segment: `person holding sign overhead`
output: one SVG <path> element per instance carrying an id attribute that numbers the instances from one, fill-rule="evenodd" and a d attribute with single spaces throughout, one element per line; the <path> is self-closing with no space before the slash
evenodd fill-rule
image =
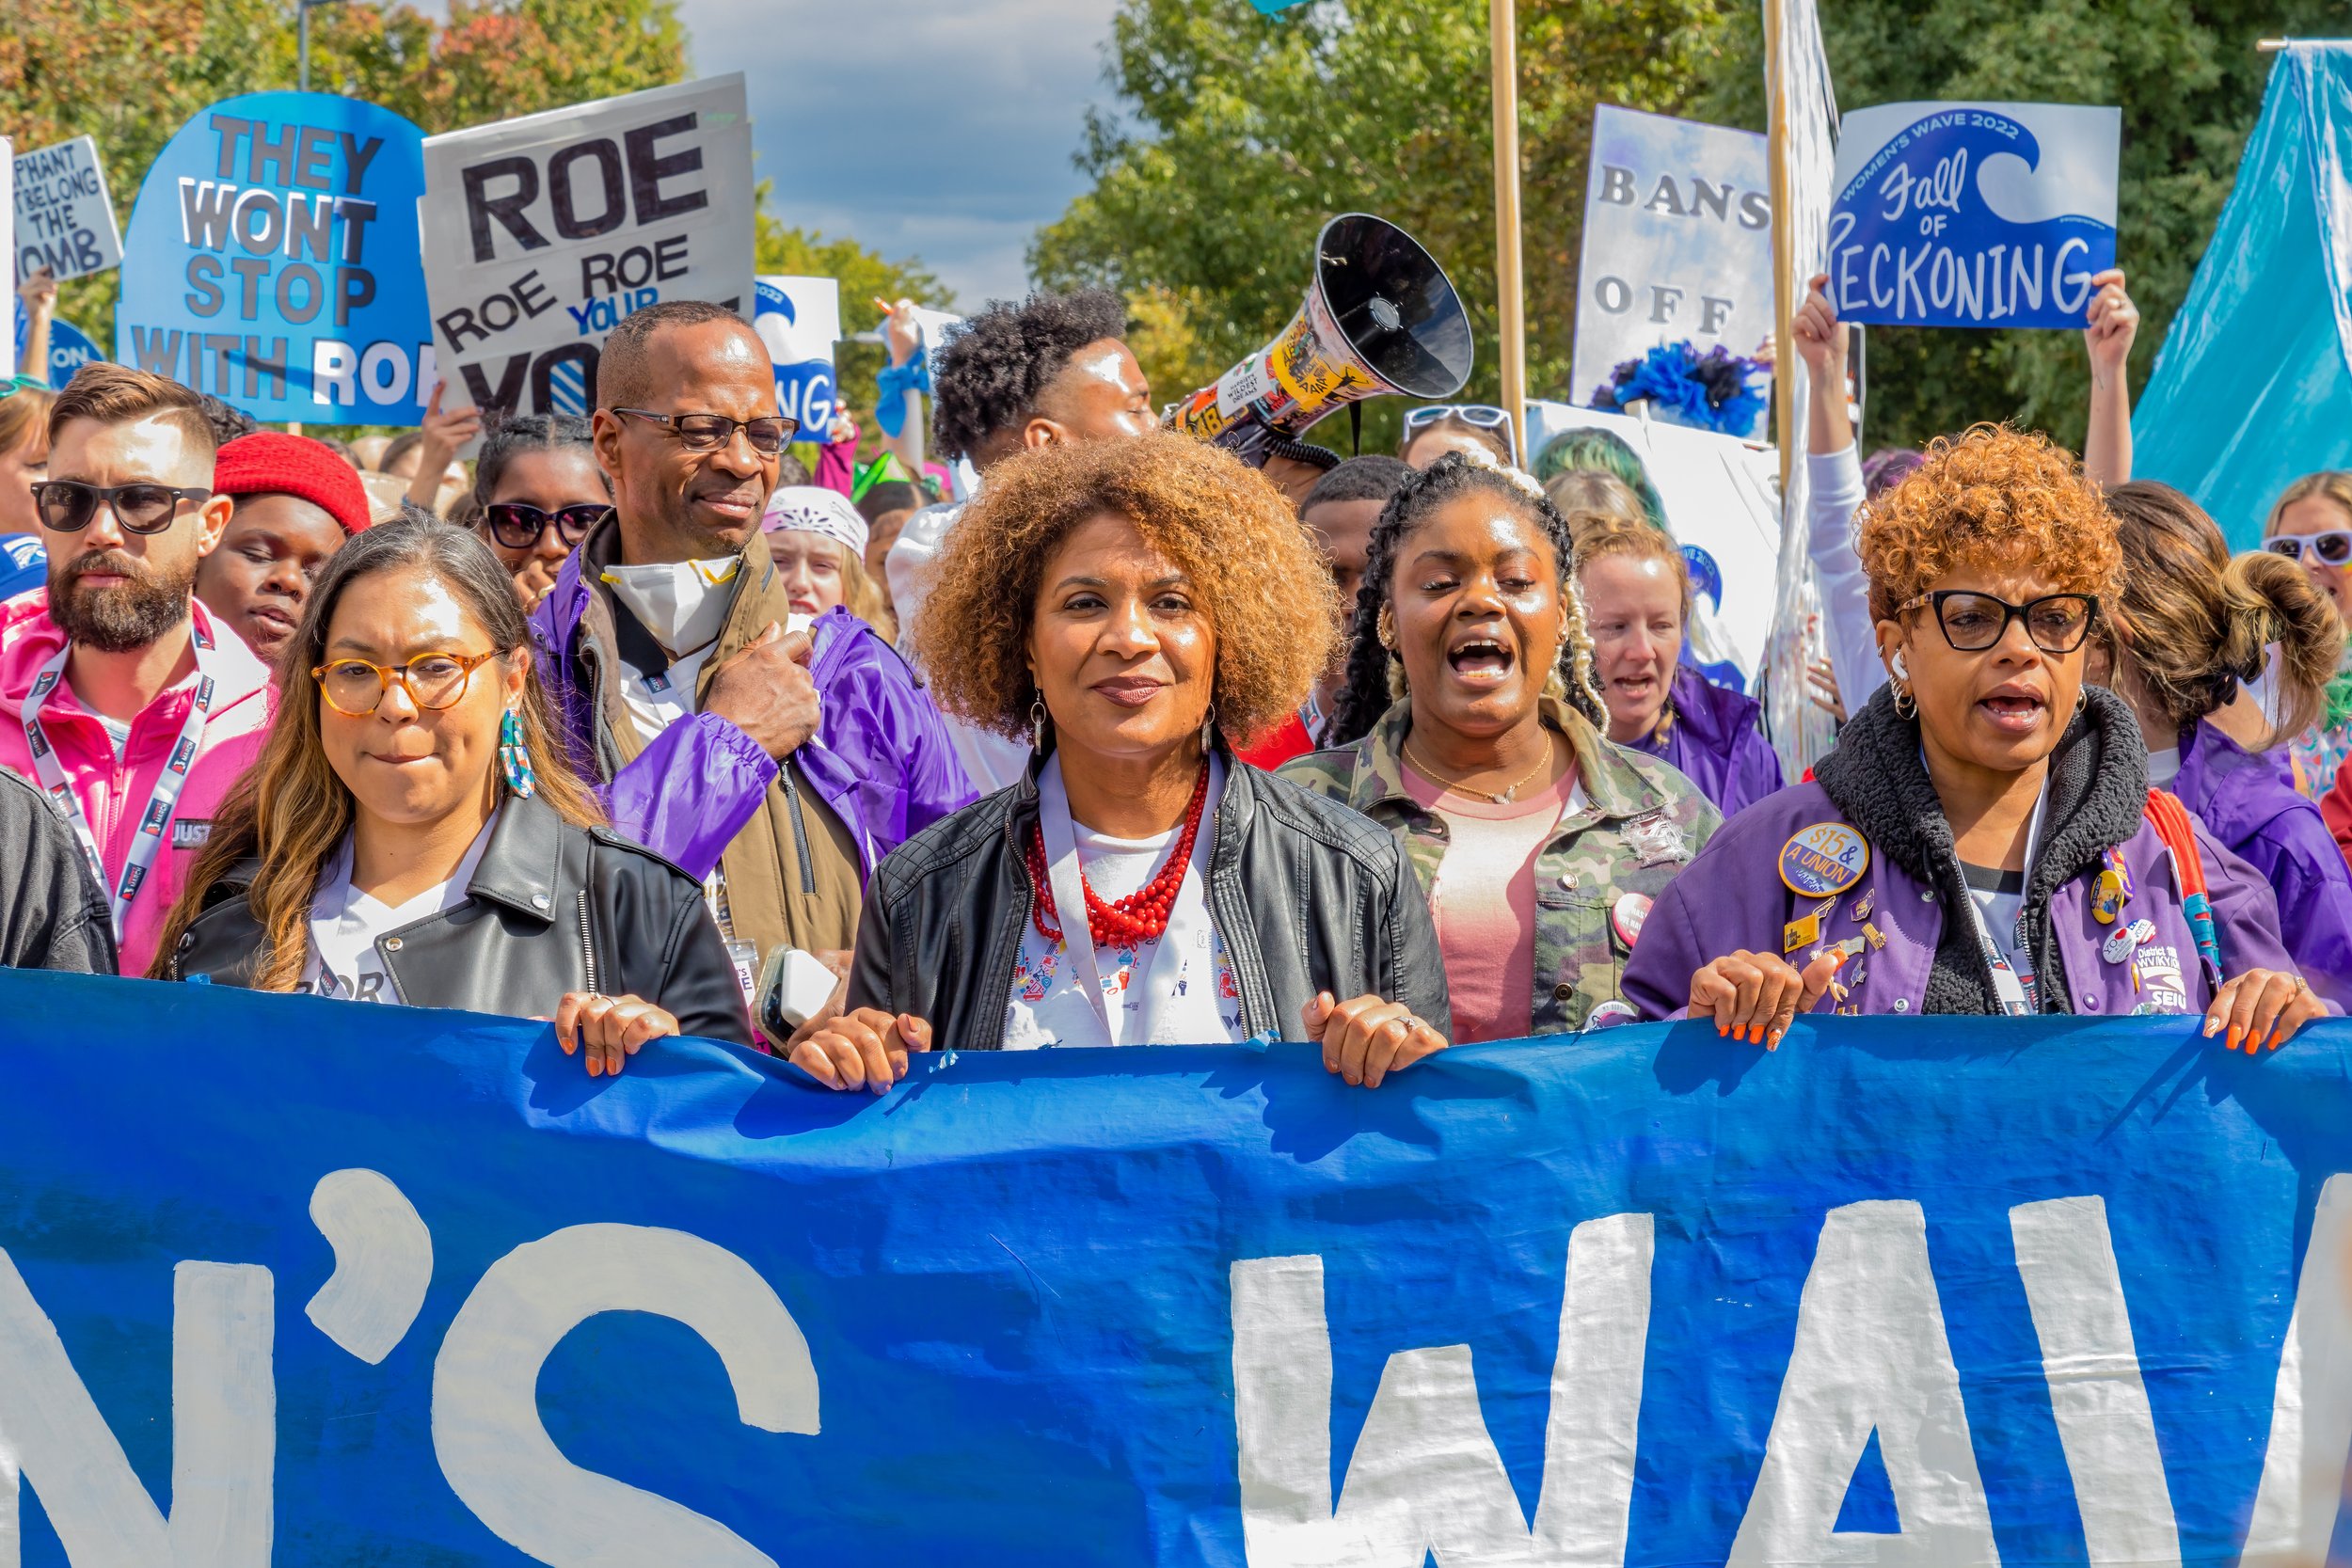
<path id="1" fill-rule="evenodd" d="M 1981 426 L 1933 445 L 1927 464 L 1865 514 L 1858 541 L 1888 681 L 1852 719 L 1810 782 L 1778 791 L 1733 819 L 1657 901 L 1627 971 L 1624 990 L 1645 1019 L 1693 1016 L 1757 1044 L 1775 1047 L 1800 1011 L 1888 1014 L 2203 1013 L 2203 1032 L 2251 1051 L 2279 1045 L 2325 1010 L 2284 951 L 2270 889 L 2168 795 L 2151 793 L 2139 723 L 2122 699 L 2086 679 L 2094 636 L 2123 585 L 2117 523 L 2069 457 L 2042 437 Z"/>

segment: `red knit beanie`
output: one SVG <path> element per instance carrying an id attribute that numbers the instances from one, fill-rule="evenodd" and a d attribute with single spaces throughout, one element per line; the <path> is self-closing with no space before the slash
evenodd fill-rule
<path id="1" fill-rule="evenodd" d="M 234 439 L 218 449 L 213 487 L 215 494 L 233 497 L 284 493 L 311 502 L 330 514 L 349 535 L 368 527 L 372 516 L 368 499 L 358 474 L 349 462 L 321 442 L 285 433 L 263 431 Z"/>

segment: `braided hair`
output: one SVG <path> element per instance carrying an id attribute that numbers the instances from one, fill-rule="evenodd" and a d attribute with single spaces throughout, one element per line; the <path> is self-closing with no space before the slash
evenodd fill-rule
<path id="1" fill-rule="evenodd" d="M 1554 551 L 1565 633 L 1553 675 L 1561 682 L 1567 703 L 1598 727 L 1606 728 L 1606 712 L 1595 679 L 1593 651 L 1581 601 L 1574 581 L 1574 544 L 1568 525 L 1552 501 L 1526 476 L 1483 456 L 1450 453 L 1403 484 L 1391 498 L 1371 532 L 1364 576 L 1352 617 L 1345 686 L 1338 698 L 1329 745 L 1347 745 L 1366 735 L 1391 705 L 1404 678 L 1401 656 L 1382 645 L 1378 631 L 1380 613 L 1390 603 L 1397 559 L 1407 537 L 1441 505 L 1459 497 L 1482 490 L 1507 500 L 1540 531 Z"/>
<path id="2" fill-rule="evenodd" d="M 485 506 L 494 495 L 508 465 L 520 454 L 574 446 L 588 449 L 592 445 L 591 423 L 583 417 L 557 413 L 521 415 L 493 409 L 487 419 L 475 467 L 474 499 Z"/>

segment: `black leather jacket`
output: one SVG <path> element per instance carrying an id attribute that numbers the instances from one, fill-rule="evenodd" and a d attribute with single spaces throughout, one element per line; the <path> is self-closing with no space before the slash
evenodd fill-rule
<path id="1" fill-rule="evenodd" d="M 1227 770 L 1206 875 L 1209 906 L 1239 988 L 1246 1028 L 1293 1041 L 1304 1038 L 1302 1010 L 1320 990 L 1344 1000 L 1371 992 L 1404 1004 L 1451 1039 L 1452 1023 L 1442 961 L 1425 901 L 1394 837 L 1361 815 L 1232 759 L 1222 748 Z M 1031 916 L 1033 894 L 1021 851 L 1037 820 L 1037 758 L 1023 780 L 929 827 L 882 861 L 868 887 L 848 992 L 848 1006 L 913 1014 L 930 1022 L 939 1049 L 1000 1050 L 1022 931 Z"/>
<path id="2" fill-rule="evenodd" d="M 378 938 L 377 950 L 406 1005 L 521 1017 L 548 1015 L 567 990 L 638 995 L 675 1015 L 682 1033 L 750 1045 L 749 1017 L 731 960 L 694 880 L 669 862 L 607 831 L 573 828 L 542 800 L 509 797 L 469 881 L 467 901 Z M 245 861 L 208 891 L 202 911 L 181 941 L 169 963 L 171 978 L 204 977 L 215 983 L 246 987 L 267 940 L 245 894 L 262 863 Z"/>

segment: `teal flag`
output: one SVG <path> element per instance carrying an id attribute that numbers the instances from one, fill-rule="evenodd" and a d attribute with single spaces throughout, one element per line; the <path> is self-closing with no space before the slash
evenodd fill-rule
<path id="1" fill-rule="evenodd" d="M 2233 549 L 2254 547 L 2273 499 L 2291 480 L 2313 470 L 2352 467 L 2352 190 L 2344 173 L 2352 164 L 2352 43 L 2290 44 L 2274 66 L 2259 122 L 2249 140 L 2233 191 L 2156 363 L 2133 421 L 2136 477 L 2169 482 L 2196 499 L 2218 521 Z"/>

